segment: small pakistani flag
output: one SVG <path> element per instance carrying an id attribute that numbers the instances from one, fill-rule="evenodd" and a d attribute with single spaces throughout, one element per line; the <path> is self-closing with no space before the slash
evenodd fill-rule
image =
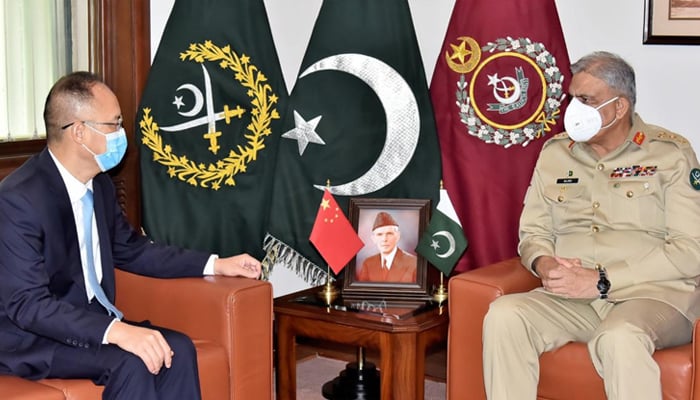
<path id="1" fill-rule="evenodd" d="M 441 188 L 440 193 L 440 200 L 431 218 L 429 225 L 419 241 L 416 251 L 424 257 L 434 266 L 448 277 L 460 257 L 467 247 L 468 243 L 463 231 L 461 224 L 446 190 Z"/>

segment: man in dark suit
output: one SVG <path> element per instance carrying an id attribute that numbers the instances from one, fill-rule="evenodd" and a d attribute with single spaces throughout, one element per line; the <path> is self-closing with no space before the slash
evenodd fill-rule
<path id="1" fill-rule="evenodd" d="M 379 253 L 369 257 L 363 262 L 361 267 L 356 276 L 358 281 L 383 282 L 416 283 L 417 257 L 404 251 L 397 246 L 401 236 L 398 224 L 391 215 L 385 212 L 379 212 L 376 216 L 373 224 L 371 237 L 373 242 L 377 246 Z"/>
<path id="2" fill-rule="evenodd" d="M 47 148 L 29 160 L 0 183 L 0 373 L 30 378 L 88 378 L 105 387 L 103 399 L 200 399 L 195 349 L 190 339 L 180 333 L 142 323 L 126 322 L 114 305 L 116 266 L 135 273 L 159 277 L 179 277 L 215 274 L 256 278 L 260 275 L 260 262 L 246 254 L 226 258 L 157 244 L 136 232 L 128 223 L 117 202 L 112 181 L 104 172 L 118 164 L 126 149 L 126 137 L 121 126 L 121 111 L 116 96 L 98 77 L 85 71 L 62 77 L 52 88 L 46 100 L 44 118 L 47 130 Z"/>

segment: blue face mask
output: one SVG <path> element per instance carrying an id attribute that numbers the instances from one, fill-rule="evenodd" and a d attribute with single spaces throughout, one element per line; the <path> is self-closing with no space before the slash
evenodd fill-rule
<path id="1" fill-rule="evenodd" d="M 97 133 L 98 133 L 106 137 L 106 149 L 104 153 L 100 154 L 96 154 L 83 144 L 83 147 L 94 156 L 96 162 L 102 172 L 105 172 L 119 164 L 125 154 L 127 146 L 127 138 L 123 127 L 116 131 L 106 134 L 87 124 L 84 124 Z"/>

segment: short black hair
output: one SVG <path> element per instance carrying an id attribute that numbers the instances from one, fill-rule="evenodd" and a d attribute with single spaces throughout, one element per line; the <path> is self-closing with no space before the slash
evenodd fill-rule
<path id="1" fill-rule="evenodd" d="M 102 79 L 97 75 L 93 73 L 85 71 L 76 71 L 62 77 L 53 85 L 47 96 L 44 107 L 44 120 L 47 131 L 47 142 L 51 142 L 58 139 L 63 126 L 72 122 L 66 119 L 72 117 L 80 106 L 93 100 L 92 88 L 97 84 L 103 83 Z"/>

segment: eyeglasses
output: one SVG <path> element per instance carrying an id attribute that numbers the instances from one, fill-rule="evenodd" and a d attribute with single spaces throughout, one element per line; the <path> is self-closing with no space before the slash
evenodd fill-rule
<path id="1" fill-rule="evenodd" d="M 84 121 L 74 121 L 65 125 L 61 127 L 62 131 L 68 128 L 77 123 L 81 123 L 91 125 L 97 125 L 110 126 L 114 128 L 114 131 L 118 130 L 123 127 L 122 126 L 123 121 L 121 117 L 116 121 L 118 122 L 106 122 Z"/>

